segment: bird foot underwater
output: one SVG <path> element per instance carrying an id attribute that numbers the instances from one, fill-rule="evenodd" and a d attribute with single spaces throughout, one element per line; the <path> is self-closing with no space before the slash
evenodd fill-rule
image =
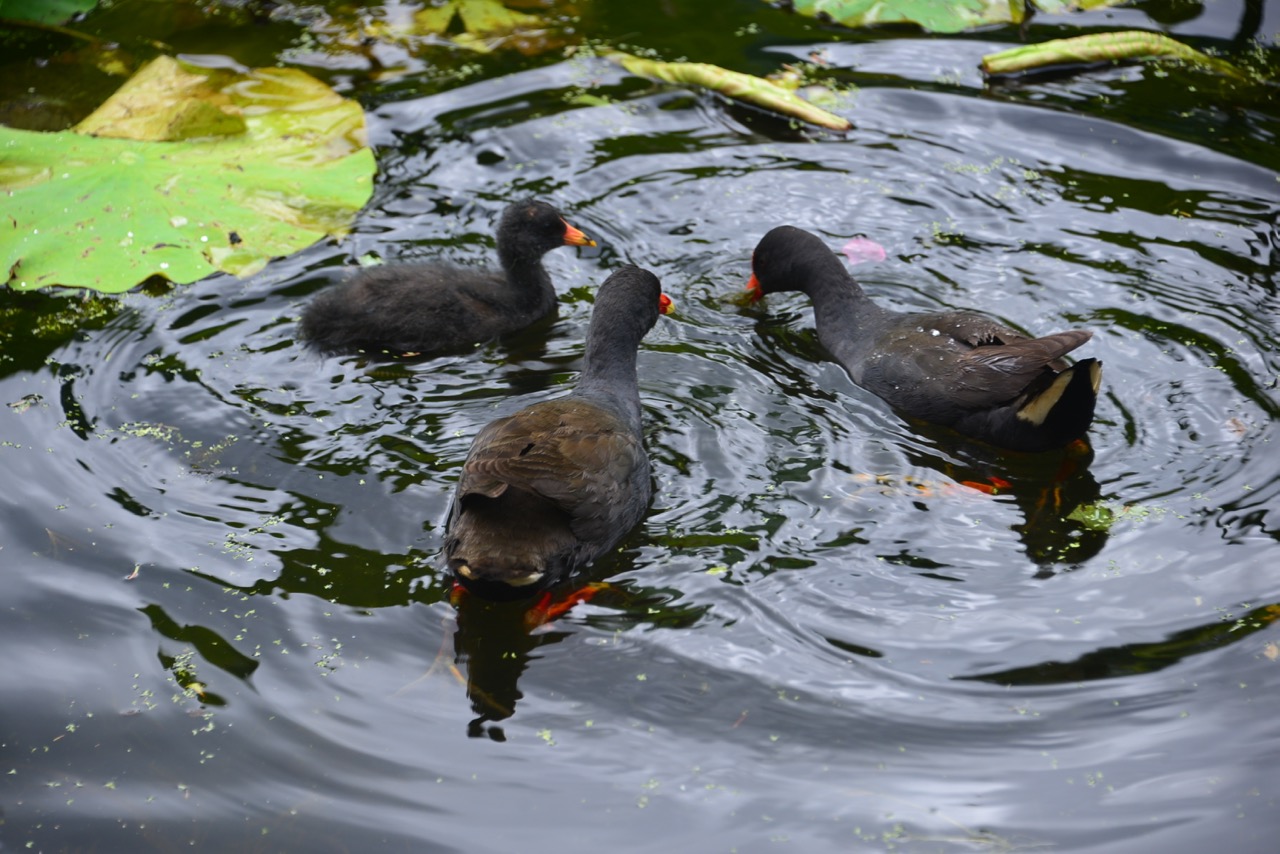
<path id="1" fill-rule="evenodd" d="M 564 598 L 557 601 L 553 591 L 545 591 L 524 613 L 522 621 L 527 630 L 531 631 L 552 622 L 562 616 L 580 603 L 589 601 L 602 591 L 611 587 L 606 582 L 590 582 L 567 594 Z M 469 592 L 461 583 L 455 582 L 450 592 L 449 599 L 451 605 L 456 609 Z"/>

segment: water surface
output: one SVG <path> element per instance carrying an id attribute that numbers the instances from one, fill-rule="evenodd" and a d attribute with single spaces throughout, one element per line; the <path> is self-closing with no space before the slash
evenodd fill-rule
<path id="1" fill-rule="evenodd" d="M 132 293 L 73 332 L 55 324 L 65 296 L 1 294 L 0 455 L 6 482 L 0 531 L 4 720 L 3 846 L 15 850 L 565 851 L 947 851 L 1044 847 L 1065 851 L 1270 851 L 1276 837 L 1280 615 L 1276 261 L 1280 199 L 1272 102 L 1193 93 L 1215 85 L 1194 71 L 1115 68 L 985 87 L 974 66 L 1016 34 L 920 39 L 889 31 L 851 39 L 752 4 L 737 4 L 730 29 L 766 17 L 773 35 L 740 36 L 705 59 L 771 68 L 824 50 L 835 80 L 858 87 L 839 108 L 856 126 L 844 136 L 807 130 L 709 95 L 643 83 L 594 58 L 509 60 L 466 82 L 374 81 L 301 58 L 366 104 L 381 168 L 375 198 L 346 242 L 315 246 L 244 282 L 222 276 L 162 293 Z M 595 287 L 622 262 L 652 268 L 680 307 L 645 339 L 638 364 L 656 491 L 646 522 L 590 574 L 608 587 L 551 624 L 526 632 L 518 607 L 451 602 L 438 557 L 447 502 L 471 438 L 487 421 L 572 386 Z M 1033 334 L 1080 326 L 1096 333 L 1081 353 L 1105 362 L 1104 391 L 1087 453 L 1012 455 L 900 418 L 824 359 L 804 297 L 784 294 L 747 309 L 736 303 L 756 240 L 781 222 L 817 231 L 836 249 L 856 234 L 883 245 L 887 260 L 854 268 L 869 293 L 894 308 L 978 308 Z M 552 200 L 600 245 L 546 256 L 562 299 L 556 322 L 470 354 L 415 362 L 315 357 L 294 341 L 301 306 L 365 255 L 493 263 L 492 225 L 508 200 L 532 194 Z M 1229 45 L 1236 19 L 1221 9 L 1170 29 Z M 628 11 L 600 3 L 600 28 L 632 34 Z M 1131 9 L 1105 19 L 1110 26 L 1155 25 Z M 1010 482 L 992 495 L 964 483 Z"/>

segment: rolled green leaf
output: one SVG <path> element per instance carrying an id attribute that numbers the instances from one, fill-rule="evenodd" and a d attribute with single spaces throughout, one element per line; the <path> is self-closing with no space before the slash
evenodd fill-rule
<path id="1" fill-rule="evenodd" d="M 1144 31 L 1123 31 L 1088 35 L 1024 46 L 983 56 L 981 70 L 988 75 L 1009 74 L 1053 65 L 1091 63 L 1130 59 L 1173 58 L 1191 62 L 1228 76 L 1243 79 L 1245 74 L 1229 63 L 1209 56 L 1162 34 Z"/>
<path id="2" fill-rule="evenodd" d="M 790 91 L 765 79 L 704 63 L 670 63 L 646 59 L 618 51 L 608 51 L 603 54 L 632 73 L 641 76 L 681 85 L 694 85 L 711 89 L 731 98 L 751 103 L 769 110 L 800 119 L 811 124 L 839 131 L 848 131 L 852 126 L 848 120 L 818 107 Z"/>

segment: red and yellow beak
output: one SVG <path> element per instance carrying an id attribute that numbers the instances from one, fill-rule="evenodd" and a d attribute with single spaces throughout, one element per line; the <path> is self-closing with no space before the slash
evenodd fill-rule
<path id="1" fill-rule="evenodd" d="M 753 271 L 745 289 L 748 297 L 751 302 L 759 301 L 764 295 L 762 287 Z"/>
<path id="2" fill-rule="evenodd" d="M 673 313 L 675 309 L 674 301 L 667 295 L 665 293 L 661 293 L 659 299 L 659 306 L 660 314 L 665 315 Z"/>
<path id="3" fill-rule="evenodd" d="M 594 247 L 596 245 L 595 241 L 590 239 L 581 231 L 566 221 L 562 220 L 565 226 L 563 241 L 565 245 L 570 245 Z"/>

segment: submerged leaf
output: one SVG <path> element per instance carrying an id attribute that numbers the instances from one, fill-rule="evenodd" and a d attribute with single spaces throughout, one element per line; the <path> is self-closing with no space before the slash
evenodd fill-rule
<path id="1" fill-rule="evenodd" d="M 1163 508 L 1153 508 L 1138 504 L 1118 505 L 1100 501 L 1094 503 L 1082 504 L 1073 509 L 1065 518 L 1078 522 L 1081 526 L 1090 530 L 1106 532 L 1123 519 L 1133 522 L 1140 522 L 1149 518 L 1154 514 L 1158 517 L 1164 514 Z"/>
<path id="2" fill-rule="evenodd" d="M 551 40 L 546 37 L 547 23 L 542 17 L 512 10 L 497 0 L 451 0 L 439 6 L 429 6 L 414 13 L 412 32 L 407 35 L 434 35 L 450 39 L 455 45 L 486 54 L 500 46 L 528 47 L 532 45 L 538 49 L 525 52 L 534 52 L 551 47 Z M 461 23 L 462 32 L 453 35 L 448 34 L 455 18 Z"/>
<path id="3" fill-rule="evenodd" d="M 243 276 L 259 270 L 270 258 L 293 253 L 328 235 L 340 236 L 371 194 L 375 163 L 366 144 L 362 109 L 310 76 L 291 69 L 261 69 L 243 74 L 180 65 L 166 58 L 140 74 L 138 90 L 118 93 L 82 127 L 129 136 L 177 137 L 180 141 L 162 142 L 101 138 L 73 132 L 39 133 L 0 128 L 0 187 L 7 195 L 0 244 L 0 265 L 10 286 L 25 290 L 56 284 L 119 293 L 155 275 L 185 284 L 220 270 Z M 203 88 L 184 76 L 205 77 L 222 97 L 197 95 L 198 107 L 165 106 L 164 91 L 184 101 Z M 149 117 L 134 121 L 127 115 L 142 104 Z M 171 85 L 157 83 L 166 67 L 174 73 Z M 197 129 L 222 134 L 189 139 Z"/>
<path id="4" fill-rule="evenodd" d="M 542 20 L 537 16 L 510 10 L 496 0 L 462 0 L 458 4 L 458 11 L 466 31 L 478 36 L 509 33 L 519 28 L 538 26 L 542 24 Z"/>
<path id="5" fill-rule="evenodd" d="M 705 63 L 679 63 L 654 61 L 618 51 L 607 51 L 604 55 L 634 74 L 677 84 L 703 86 L 735 99 L 745 101 L 820 126 L 840 131 L 849 130 L 852 126 L 848 120 L 815 106 L 786 88 L 761 78 Z"/>
<path id="6" fill-rule="evenodd" d="M 1174 58 L 1191 62 L 1231 77 L 1244 78 L 1243 73 L 1230 63 L 1206 55 L 1163 34 L 1145 31 L 1121 31 L 1094 34 L 1024 46 L 984 56 L 981 65 L 983 72 L 990 75 L 1006 74 L 1054 65 L 1090 63 L 1132 59 Z"/>
<path id="7" fill-rule="evenodd" d="M 452 0 L 441 6 L 428 6 L 414 14 L 414 27 L 417 32 L 445 35 L 455 17 L 459 18 L 466 33 L 479 37 L 505 35 L 518 29 L 543 25 L 542 19 L 537 16 L 511 10 L 496 0 Z"/>
<path id="8" fill-rule="evenodd" d="M 1118 518 L 1115 511 L 1102 502 L 1093 504 L 1082 504 L 1073 509 L 1066 518 L 1079 523 L 1085 528 L 1091 530 L 1105 532 L 1109 531 Z"/>
<path id="9" fill-rule="evenodd" d="M 420 34 L 427 34 L 444 35 L 455 17 L 457 13 L 454 3 L 448 3 L 442 6 L 428 6 L 416 12 L 413 17 L 414 31 Z"/>

